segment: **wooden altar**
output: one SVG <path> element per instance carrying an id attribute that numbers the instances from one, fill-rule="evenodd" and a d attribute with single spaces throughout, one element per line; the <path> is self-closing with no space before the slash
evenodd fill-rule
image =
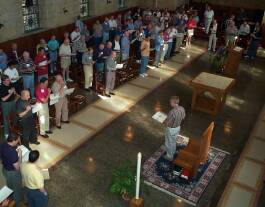
<path id="1" fill-rule="evenodd" d="M 229 91 L 232 87 L 234 85 L 235 81 L 234 79 L 217 75 L 204 72 L 202 72 L 196 77 L 192 80 L 190 84 L 193 88 L 192 109 L 199 110 L 208 113 L 212 114 L 213 116 L 217 115 L 226 100 L 226 96 Z"/>
<path id="2" fill-rule="evenodd" d="M 243 48 L 237 46 L 233 46 L 228 49 L 228 56 L 225 65 L 223 73 L 225 76 L 233 78 L 237 78 L 236 77 L 238 73 L 238 70 L 241 59 L 242 58 Z"/>

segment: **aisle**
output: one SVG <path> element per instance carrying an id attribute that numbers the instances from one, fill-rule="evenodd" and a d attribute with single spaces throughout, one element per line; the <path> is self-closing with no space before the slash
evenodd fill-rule
<path id="1" fill-rule="evenodd" d="M 61 130 L 54 128 L 52 134 L 49 139 L 44 139 L 39 137 L 41 144 L 38 146 L 32 144 L 30 148 L 39 150 L 41 155 L 37 165 L 42 168 L 50 168 L 74 150 L 93 137 L 94 135 L 119 116 L 128 110 L 139 101 L 169 79 L 178 73 L 181 69 L 189 64 L 193 60 L 197 58 L 205 52 L 204 48 L 193 45 L 189 49 L 183 50 L 183 52 L 179 54 L 160 68 L 148 71 L 149 76 L 145 78 L 139 77 L 129 82 L 115 90 L 116 95 L 109 99 L 101 99 L 91 104 L 70 118 L 70 124 L 63 124 Z"/>

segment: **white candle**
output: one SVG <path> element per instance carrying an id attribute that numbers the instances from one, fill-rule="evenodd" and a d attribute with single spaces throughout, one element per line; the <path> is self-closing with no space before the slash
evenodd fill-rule
<path id="1" fill-rule="evenodd" d="M 137 168 L 136 183 L 136 194 L 135 198 L 138 199 L 139 199 L 140 182 L 140 178 L 141 164 L 142 155 L 139 151 L 137 159 Z"/>

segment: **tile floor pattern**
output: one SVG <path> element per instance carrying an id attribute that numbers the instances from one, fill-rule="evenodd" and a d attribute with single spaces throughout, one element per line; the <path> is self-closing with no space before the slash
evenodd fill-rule
<path id="1" fill-rule="evenodd" d="M 233 206 L 248 207 L 256 206 L 262 189 L 265 176 L 265 124 L 264 120 L 265 116 L 265 105 L 248 140 L 236 166 L 229 181 L 219 202 L 217 207 L 235 207 Z"/>

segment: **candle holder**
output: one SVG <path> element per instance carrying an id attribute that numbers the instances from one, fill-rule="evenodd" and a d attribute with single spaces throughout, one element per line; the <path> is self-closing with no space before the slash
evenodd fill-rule
<path id="1" fill-rule="evenodd" d="M 144 207 L 144 199 L 143 198 L 139 198 L 139 199 L 134 198 L 130 200 L 130 204 L 129 207 Z"/>

